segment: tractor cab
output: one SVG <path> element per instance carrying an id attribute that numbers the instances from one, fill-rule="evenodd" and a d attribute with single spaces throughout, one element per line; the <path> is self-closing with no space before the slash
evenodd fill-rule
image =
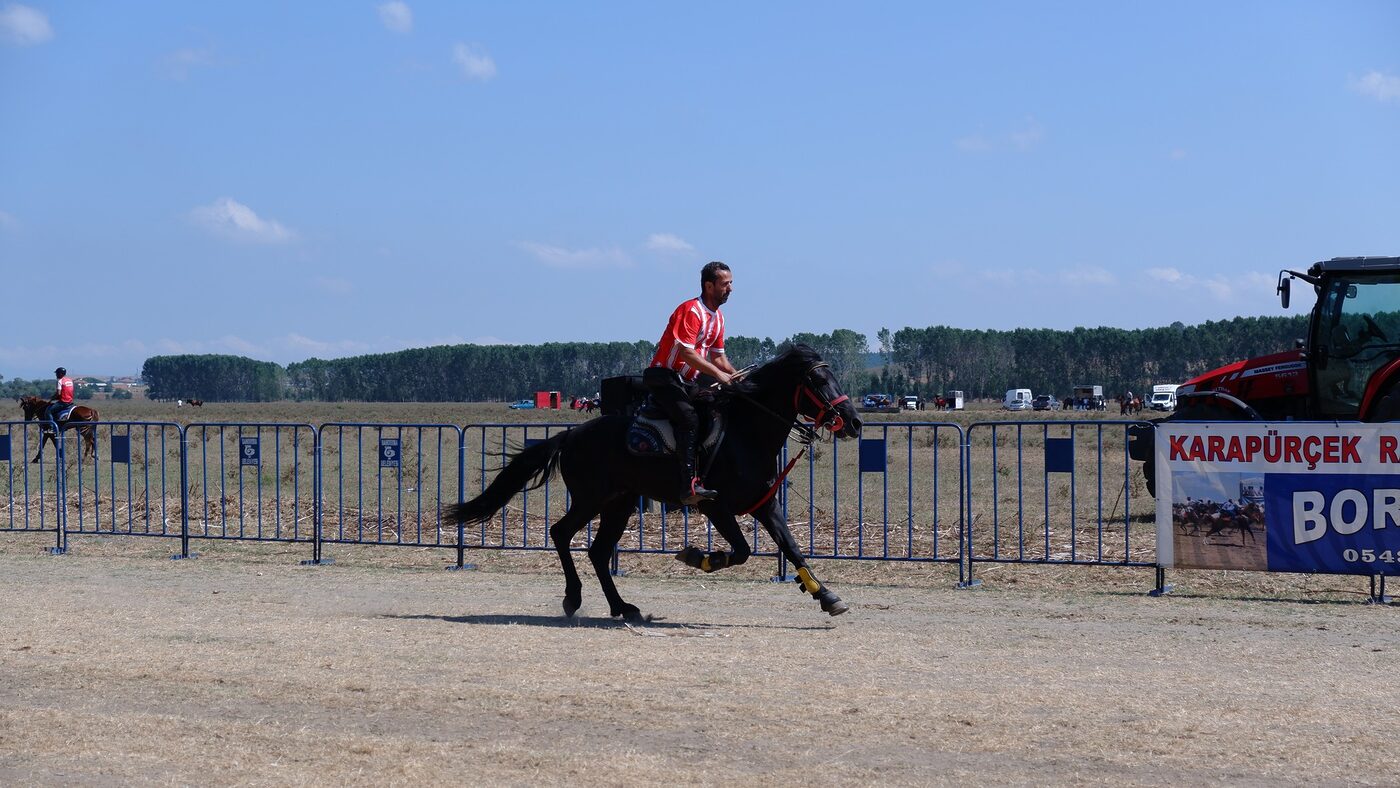
<path id="1" fill-rule="evenodd" d="M 1314 264 L 1306 275 L 1288 271 L 1280 273 L 1280 293 L 1287 306 L 1288 284 L 1295 277 L 1314 285 L 1317 295 L 1305 348 L 1311 391 L 1309 417 L 1318 418 L 1392 420 L 1394 413 L 1378 413 L 1382 400 L 1397 380 L 1397 361 L 1400 357 L 1400 258 L 1344 258 Z"/>
<path id="2" fill-rule="evenodd" d="M 1277 291 L 1285 308 L 1289 305 L 1295 279 L 1313 286 L 1316 296 L 1306 335 L 1294 349 L 1229 364 L 1188 381 L 1178 388 L 1175 420 L 1248 420 L 1333 419 L 1380 421 L 1400 417 L 1400 412 L 1381 402 L 1400 378 L 1400 257 L 1337 258 L 1313 264 L 1306 273 L 1290 270 L 1280 272 Z M 1393 406 L 1400 408 L 1400 391 Z"/>
<path id="3" fill-rule="evenodd" d="M 1347 257 L 1314 263 L 1305 273 L 1286 269 L 1280 272 L 1277 288 L 1283 307 L 1288 308 L 1295 279 L 1312 286 L 1316 297 L 1305 335 L 1293 349 L 1229 364 L 1191 379 L 1177 388 L 1177 406 L 1168 419 L 1188 421 L 1331 419 L 1375 422 L 1400 420 L 1400 257 Z M 1129 427 L 1130 453 L 1134 459 L 1143 460 L 1149 491 L 1153 486 L 1152 456 L 1155 432 L 1150 422 Z"/>

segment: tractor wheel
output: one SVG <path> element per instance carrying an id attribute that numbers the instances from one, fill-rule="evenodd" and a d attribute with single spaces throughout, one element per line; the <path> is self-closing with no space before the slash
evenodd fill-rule
<path id="1" fill-rule="evenodd" d="M 1400 421 L 1400 384 L 1391 388 L 1378 402 L 1370 415 L 1369 422 L 1385 422 Z"/>

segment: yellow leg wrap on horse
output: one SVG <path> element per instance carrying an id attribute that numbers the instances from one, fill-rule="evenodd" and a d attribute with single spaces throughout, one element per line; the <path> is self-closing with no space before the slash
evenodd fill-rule
<path id="1" fill-rule="evenodd" d="M 821 585 L 811 574 L 807 568 L 804 567 L 797 570 L 798 578 L 806 592 L 810 594 L 815 594 L 821 591 Z"/>

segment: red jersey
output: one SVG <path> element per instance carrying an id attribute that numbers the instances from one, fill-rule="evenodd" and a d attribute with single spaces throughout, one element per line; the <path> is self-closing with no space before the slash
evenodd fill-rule
<path id="1" fill-rule="evenodd" d="M 679 348 L 684 347 L 694 350 L 703 358 L 708 360 L 712 354 L 724 354 L 724 322 L 722 314 L 717 310 L 710 310 L 698 296 L 681 304 L 675 309 L 659 342 L 657 350 L 649 366 L 675 369 L 685 381 L 693 381 L 699 376 L 699 370 L 690 366 L 680 357 Z"/>
<path id="2" fill-rule="evenodd" d="M 58 401 L 67 404 L 72 404 L 74 400 L 74 381 L 70 378 L 66 376 L 58 380 L 58 384 L 56 394 Z"/>

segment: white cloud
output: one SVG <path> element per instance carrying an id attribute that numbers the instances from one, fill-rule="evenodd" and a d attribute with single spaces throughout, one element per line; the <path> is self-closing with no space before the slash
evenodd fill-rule
<path id="1" fill-rule="evenodd" d="M 12 215 L 0 209 L 0 229 L 10 229 L 18 226 L 18 220 Z"/>
<path id="2" fill-rule="evenodd" d="M 496 77 L 497 70 L 495 62 L 485 50 L 476 45 L 457 43 L 453 50 L 453 61 L 458 65 L 465 79 L 486 82 Z"/>
<path id="3" fill-rule="evenodd" d="M 1400 100 L 1400 76 L 1385 74 L 1378 71 L 1372 71 L 1359 78 L 1352 81 L 1352 89 L 1361 94 L 1382 101 Z"/>
<path id="4" fill-rule="evenodd" d="M 1171 160 L 1184 160 L 1189 157 L 1187 151 L 1181 148 L 1174 148 L 1169 151 L 1168 155 Z"/>
<path id="5" fill-rule="evenodd" d="M 1003 133 L 989 135 L 980 133 L 963 136 L 954 141 L 955 146 L 960 150 L 972 153 L 984 153 L 1011 150 L 1019 152 L 1027 152 L 1038 147 L 1045 135 L 1043 127 L 1033 118 L 1027 118 L 1021 127 Z"/>
<path id="6" fill-rule="evenodd" d="M 646 243 L 646 248 L 653 251 L 672 253 L 692 252 L 696 249 L 689 243 L 674 234 L 664 233 L 654 233 L 649 236 Z"/>
<path id="7" fill-rule="evenodd" d="M 1167 268 L 1160 268 L 1154 267 L 1146 270 L 1146 275 L 1151 279 L 1166 283 L 1177 283 L 1182 281 L 1186 277 L 1178 269 L 1169 267 Z"/>
<path id="8" fill-rule="evenodd" d="M 1097 285 L 1104 286 L 1116 284 L 1117 280 L 1113 274 L 1105 269 L 1091 266 L 1081 266 L 1061 273 L 1061 280 L 1074 285 Z"/>
<path id="9" fill-rule="evenodd" d="M 1012 131 L 1008 135 L 1009 142 L 1018 151 L 1028 151 L 1038 146 L 1044 136 L 1043 127 L 1033 118 L 1028 118 L 1024 126 L 1020 129 Z"/>
<path id="10" fill-rule="evenodd" d="M 608 268 L 623 268 L 632 266 L 632 260 L 625 252 L 615 246 L 607 249 L 590 249 L 572 250 L 557 246 L 529 241 L 517 242 L 518 247 L 526 251 L 550 267 L 579 269 Z"/>
<path id="11" fill-rule="evenodd" d="M 168 78 L 182 81 L 188 79 L 192 71 L 197 68 L 208 67 L 215 64 L 215 59 L 212 51 L 190 48 L 183 48 L 166 55 L 161 62 L 161 72 Z"/>
<path id="12" fill-rule="evenodd" d="M 1273 293 L 1274 279 L 1267 274 L 1256 272 L 1246 272 L 1238 274 L 1203 277 L 1183 272 L 1173 267 L 1154 267 L 1146 269 L 1145 275 L 1151 282 L 1170 287 L 1174 290 L 1206 294 L 1218 301 L 1233 302 L 1244 300 L 1253 300 L 1259 292 Z"/>
<path id="13" fill-rule="evenodd" d="M 195 223 L 211 233 L 235 240 L 263 243 L 283 243 L 295 238 L 296 234 L 275 220 L 260 218 L 251 208 L 225 196 L 206 206 L 201 206 L 192 210 L 190 216 Z"/>
<path id="14" fill-rule="evenodd" d="M 413 28 L 413 19 L 412 12 L 407 3 L 395 0 L 380 4 L 377 8 L 381 21 L 385 28 L 393 32 L 406 34 L 411 32 Z"/>
<path id="15" fill-rule="evenodd" d="M 969 135 L 956 140 L 955 145 L 961 150 L 971 152 L 988 152 L 994 149 L 994 144 L 988 139 L 979 135 Z"/>
<path id="16" fill-rule="evenodd" d="M 32 45 L 45 42 L 53 38 L 53 32 L 46 15 L 40 11 L 25 5 L 14 3 L 0 9 L 0 39 L 18 45 Z"/>

